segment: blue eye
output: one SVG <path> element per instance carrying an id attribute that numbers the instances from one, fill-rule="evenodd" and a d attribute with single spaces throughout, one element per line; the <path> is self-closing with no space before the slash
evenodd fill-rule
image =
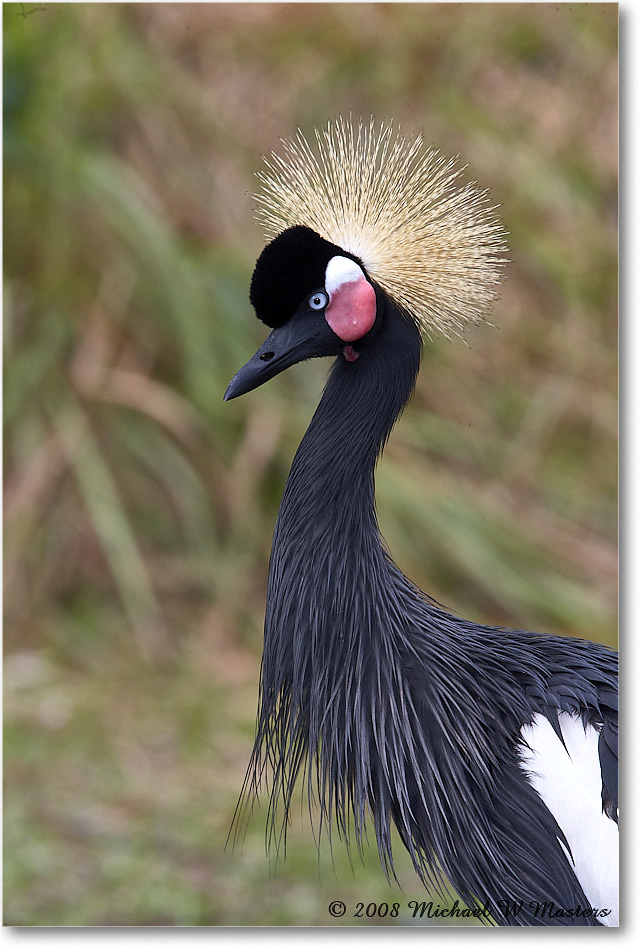
<path id="1" fill-rule="evenodd" d="M 308 303 L 311 310 L 321 310 L 325 308 L 328 302 L 328 295 L 322 291 L 317 291 L 309 298 Z"/>

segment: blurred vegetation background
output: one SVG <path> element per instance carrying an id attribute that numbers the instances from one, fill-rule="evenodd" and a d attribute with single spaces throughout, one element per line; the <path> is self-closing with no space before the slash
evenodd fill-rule
<path id="1" fill-rule="evenodd" d="M 402 569 L 442 603 L 479 621 L 578 635 L 615 645 L 616 578 L 617 184 L 617 5 L 403 4 L 43 4 L 4 3 L 5 923 L 14 925 L 331 924 L 328 901 L 405 901 L 423 896 L 401 847 L 397 848 L 400 888 L 387 884 L 372 851 L 351 870 L 340 841 L 317 854 L 305 809 L 291 832 L 286 862 L 267 861 L 264 848 L 264 813 L 257 811 L 242 850 L 223 850 L 253 738 L 268 555 L 277 506 L 294 450 L 310 418 L 328 368 L 326 361 L 295 368 L 258 392 L 224 406 L 225 385 L 265 335 L 247 300 L 250 273 L 263 244 L 250 201 L 261 156 L 300 126 L 306 133 L 340 111 L 395 121 L 470 164 L 470 173 L 501 205 L 511 244 L 508 278 L 491 322 L 469 333 L 469 346 L 439 340 L 427 347 L 416 397 L 394 434 L 377 476 L 381 527 Z M 408 924 L 408 915 L 392 920 L 343 919 L 340 925 Z"/>

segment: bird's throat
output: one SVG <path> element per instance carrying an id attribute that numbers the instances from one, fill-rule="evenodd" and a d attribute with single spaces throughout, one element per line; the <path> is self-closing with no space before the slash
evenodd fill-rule
<path id="1" fill-rule="evenodd" d="M 396 421 L 413 391 L 421 356 L 421 339 L 415 324 L 387 301 L 388 310 L 379 333 L 374 339 L 356 348 L 348 347 L 335 362 L 319 405 L 296 453 L 284 494 L 273 545 L 287 543 L 281 532 L 287 523 L 298 525 L 304 535 L 313 536 L 317 527 L 323 522 L 334 535 L 341 532 L 342 520 L 355 511 L 364 516 L 374 508 L 374 468 Z"/>

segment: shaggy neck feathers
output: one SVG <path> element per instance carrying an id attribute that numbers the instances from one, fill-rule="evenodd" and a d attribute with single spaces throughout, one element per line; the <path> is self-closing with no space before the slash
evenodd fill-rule
<path id="1" fill-rule="evenodd" d="M 421 340 L 416 324 L 381 294 L 383 317 L 372 340 L 361 344 L 359 360 L 350 362 L 338 357 L 313 418 L 295 456 L 278 517 L 270 563 L 257 742 L 248 775 L 249 798 L 256 792 L 267 765 L 275 773 L 271 805 L 271 835 L 278 841 L 284 830 L 297 773 L 307 757 L 309 791 L 320 803 L 321 820 L 335 816 L 342 834 L 347 837 L 352 823 L 359 848 L 364 833 L 367 806 L 381 805 L 375 817 L 376 833 L 384 866 L 391 869 L 389 796 L 384 793 L 387 741 L 373 729 L 373 718 L 378 705 L 384 729 L 390 721 L 383 706 L 400 692 L 393 644 L 386 642 L 392 633 L 386 618 L 391 609 L 381 598 L 391 590 L 390 574 L 399 574 L 383 549 L 375 514 L 374 467 L 397 418 L 412 393 L 420 362 Z M 391 656 L 382 670 L 373 661 L 373 638 L 377 638 L 376 656 Z"/>

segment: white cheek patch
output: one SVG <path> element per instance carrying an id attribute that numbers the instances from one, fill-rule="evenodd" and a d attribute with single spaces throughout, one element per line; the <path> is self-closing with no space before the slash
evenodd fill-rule
<path id="1" fill-rule="evenodd" d="M 329 296 L 330 300 L 325 312 L 325 317 L 329 325 L 338 337 L 347 343 L 355 342 L 364 336 L 373 326 L 376 315 L 376 297 L 373 287 L 368 281 L 359 265 L 350 259 L 342 256 L 335 256 L 327 264 L 325 278 L 325 288 Z"/>
<path id="2" fill-rule="evenodd" d="M 325 285 L 326 291 L 330 294 L 338 289 L 342 284 L 361 280 L 365 279 L 363 271 L 356 262 L 346 257 L 340 256 L 336 256 L 331 259 L 327 265 L 325 275 Z"/>

